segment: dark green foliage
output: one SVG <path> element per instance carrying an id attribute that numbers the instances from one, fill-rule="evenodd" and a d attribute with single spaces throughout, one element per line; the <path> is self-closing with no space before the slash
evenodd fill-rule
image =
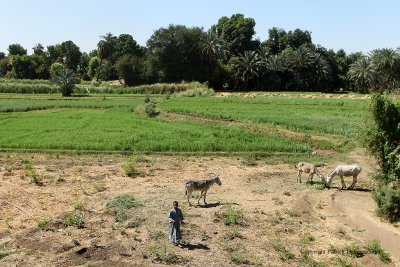
<path id="1" fill-rule="evenodd" d="M 74 70 L 66 69 L 61 69 L 61 70 L 57 72 L 55 76 L 51 80 L 60 87 L 62 95 L 65 96 L 71 96 L 73 92 L 75 85 L 76 84 L 80 83 L 80 80 L 73 71 Z"/>
<path id="2" fill-rule="evenodd" d="M 14 55 L 18 55 L 20 56 L 25 55 L 27 54 L 27 50 L 20 45 L 21 44 L 15 43 L 17 44 L 10 44 L 8 48 L 9 56 Z"/>
<path id="3" fill-rule="evenodd" d="M 374 192 L 373 197 L 378 206 L 377 211 L 378 215 L 388 220 L 393 223 L 400 221 L 400 189 L 394 189 L 387 186 L 381 186 Z"/>
<path id="4" fill-rule="evenodd" d="M 365 143 L 364 144 L 371 153 L 376 158 L 381 169 L 381 173 L 377 175 L 379 181 L 387 184 L 392 181 L 400 182 L 400 157 L 398 156 L 400 152 L 400 106 L 394 102 L 394 101 L 389 95 L 374 94 L 371 99 L 370 109 L 372 114 L 373 120 L 370 127 L 366 130 L 364 139 Z"/>
<path id="5" fill-rule="evenodd" d="M 148 117 L 155 117 L 159 115 L 160 113 L 160 112 L 157 108 L 156 104 L 151 102 L 145 105 L 145 113 L 146 113 Z"/>
<path id="6" fill-rule="evenodd" d="M 142 82 L 141 78 L 143 71 L 143 65 L 142 61 L 138 58 L 130 55 L 125 55 L 118 60 L 116 64 L 116 68 L 118 73 L 118 76 L 120 80 L 124 80 L 125 85 L 130 86 L 137 85 L 141 83 Z"/>
<path id="7" fill-rule="evenodd" d="M 370 127 L 366 130 L 364 138 L 364 143 L 367 148 L 376 159 L 380 167 L 380 171 L 375 176 L 379 183 L 379 188 L 375 191 L 373 195 L 378 207 L 378 215 L 389 220 L 391 222 L 397 222 L 400 218 L 400 189 L 393 189 L 387 185 L 391 183 L 398 184 L 400 180 L 400 108 L 389 95 L 374 94 L 371 99 L 371 103 L 370 107 L 373 119 Z"/>

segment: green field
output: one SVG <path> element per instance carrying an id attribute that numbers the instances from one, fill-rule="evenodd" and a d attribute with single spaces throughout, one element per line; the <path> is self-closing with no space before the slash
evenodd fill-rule
<path id="1" fill-rule="evenodd" d="M 161 104 L 161 108 L 174 112 L 186 113 L 219 119 L 243 121 L 248 121 L 259 124 L 269 124 L 282 126 L 288 129 L 296 130 L 301 132 L 306 131 L 320 135 L 322 133 L 340 135 L 346 137 L 353 137 L 363 124 L 363 118 L 369 101 L 360 99 L 317 99 L 277 97 L 273 98 L 214 98 L 197 99 L 189 98 L 176 98 L 171 101 Z"/>
<path id="2" fill-rule="evenodd" d="M 161 97 L 152 97 L 152 100 L 157 102 L 162 114 L 171 113 L 186 114 L 186 116 L 178 119 L 171 119 L 165 116 L 152 118 L 133 112 L 137 106 L 144 104 L 144 96 L 94 97 L 75 97 L 71 98 L 51 97 L 47 95 L 1 95 L 0 100 L 0 148 L 7 149 L 111 151 L 170 152 L 261 152 L 306 153 L 312 149 L 306 136 L 334 135 L 338 138 L 353 138 L 362 124 L 367 100 L 284 98 L 244 98 L 240 97 L 226 98 L 207 97 L 203 98 L 194 98 L 174 97 L 168 100 Z M 289 135 L 280 135 L 266 130 L 274 128 L 287 129 L 305 137 L 300 138 Z M 217 123 L 200 121 L 199 116 L 216 120 Z M 227 123 L 226 120 L 239 122 L 236 124 Z M 255 130 L 258 126 L 266 131 Z"/>

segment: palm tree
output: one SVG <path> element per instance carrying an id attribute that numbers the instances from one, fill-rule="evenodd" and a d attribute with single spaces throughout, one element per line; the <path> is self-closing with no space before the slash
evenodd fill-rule
<path id="1" fill-rule="evenodd" d="M 350 65 L 349 70 L 347 74 L 347 78 L 357 86 L 361 91 L 361 92 L 365 92 L 368 91 L 368 86 L 371 86 L 374 82 L 376 78 L 376 70 L 375 66 L 368 57 L 363 57 L 358 60 L 352 64 Z"/>
<path id="2" fill-rule="evenodd" d="M 373 50 L 370 54 L 372 63 L 376 66 L 376 69 L 379 74 L 378 77 L 378 86 L 383 90 L 387 89 L 391 90 L 397 87 L 400 79 L 397 68 L 398 64 L 396 63 L 399 62 L 398 53 L 394 49 L 390 49 L 384 48 L 386 49 L 379 49 Z"/>
<path id="3" fill-rule="evenodd" d="M 115 39 L 115 37 L 113 37 L 111 33 L 108 33 L 104 36 L 100 36 L 102 39 L 98 42 L 97 46 L 98 48 L 98 52 L 100 60 L 99 66 L 97 70 L 97 76 L 96 81 L 98 81 L 100 77 L 100 71 L 103 61 L 109 57 L 113 53 L 114 45 L 113 39 Z"/>
<path id="4" fill-rule="evenodd" d="M 215 33 L 211 31 L 210 31 L 204 35 L 201 41 L 200 47 L 202 58 L 206 58 L 210 63 L 219 59 L 225 59 L 227 52 L 225 48 L 225 41 L 221 38 Z"/>
<path id="5" fill-rule="evenodd" d="M 243 55 L 240 56 L 239 61 L 236 67 L 237 75 L 241 80 L 245 82 L 245 86 L 247 90 L 249 80 L 250 80 L 259 75 L 260 66 L 261 66 L 258 56 L 257 52 L 253 51 L 245 51 Z"/>
<path id="6" fill-rule="evenodd" d="M 80 83 L 80 78 L 76 76 L 76 75 L 73 70 L 64 68 L 64 69 L 59 70 L 52 79 L 52 82 L 56 84 L 60 87 L 62 95 L 65 96 L 71 96 L 71 95 L 76 84 Z"/>

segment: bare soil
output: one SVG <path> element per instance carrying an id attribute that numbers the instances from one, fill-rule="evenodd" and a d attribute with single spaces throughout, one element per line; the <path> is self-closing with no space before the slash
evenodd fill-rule
<path id="1" fill-rule="evenodd" d="M 353 154 L 353 159 L 364 167 L 354 190 L 318 189 L 320 184 L 309 184 L 296 182 L 296 172 L 292 165 L 283 163 L 267 164 L 268 159 L 262 158 L 250 164 L 239 157 L 205 156 L 140 156 L 135 166 L 138 175 L 133 178 L 126 176 L 123 166 L 129 161 L 127 157 L 116 155 L 78 156 L 34 154 L 2 153 L 0 159 L 0 266 L 161 266 L 169 264 L 188 266 L 233 266 L 237 264 L 246 264 L 262 266 L 308 266 L 315 261 L 331 266 L 342 262 L 371 266 L 400 266 L 400 228 L 379 220 L 374 214 L 375 207 L 369 190 L 372 184 L 368 177 L 372 169 L 369 159 Z M 184 183 L 190 179 L 207 179 L 213 173 L 219 173 L 223 186 L 214 185 L 207 194 L 207 205 L 189 207 L 184 194 Z M 183 238 L 186 244 L 181 247 L 171 245 L 167 238 L 167 216 L 173 200 L 178 200 L 185 217 L 183 228 Z M 122 194 L 132 195 L 144 205 L 133 209 L 127 222 L 116 222 L 116 216 L 106 206 L 111 199 Z M 379 240 L 383 248 L 391 254 L 392 262 L 385 264 L 381 262 L 378 255 L 366 253 L 364 245 L 374 239 Z M 84 228 L 66 225 L 66 213 L 75 210 L 83 213 Z M 244 216 L 233 225 L 224 225 L 224 213 L 233 216 L 235 212 Z M 353 257 L 347 248 L 356 243 L 365 254 L 362 258 Z M 333 162 L 321 168 L 321 172 L 327 172 L 340 162 Z M 197 204 L 197 199 L 191 198 L 192 204 Z M 339 184 L 339 180 L 334 179 L 334 186 Z"/>

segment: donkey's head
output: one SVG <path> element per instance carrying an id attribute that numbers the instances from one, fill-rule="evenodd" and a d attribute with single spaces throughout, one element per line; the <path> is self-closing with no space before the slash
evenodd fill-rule
<path id="1" fill-rule="evenodd" d="M 213 175 L 213 178 L 212 178 L 216 184 L 217 183 L 220 187 L 222 184 L 220 180 L 219 175 L 219 174 L 217 174 Z"/>

